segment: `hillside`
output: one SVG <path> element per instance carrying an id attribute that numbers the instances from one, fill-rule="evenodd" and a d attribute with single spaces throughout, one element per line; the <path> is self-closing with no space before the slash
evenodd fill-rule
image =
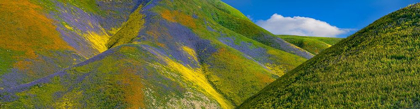
<path id="1" fill-rule="evenodd" d="M 267 85 L 313 56 L 312 54 L 300 48 L 288 43 L 256 25 L 240 12 L 219 0 L 87 0 L 83 1 L 65 0 L 8 0 L 0 5 L 11 8 L 0 9 L 5 21 L 0 21 L 3 24 L 0 31 L 3 39 L 0 46 L 0 59 L 6 59 L 6 63 L 1 63 L 0 74 L 0 101 L 2 108 L 94 108 L 234 108 Z M 14 27 L 15 22 L 24 22 L 19 25 L 30 24 L 26 28 Z M 33 22 L 24 23 L 30 18 L 35 18 Z M 40 18 L 46 22 L 37 22 Z"/>
<path id="2" fill-rule="evenodd" d="M 108 2 L 98 2 L 99 7 L 91 6 L 92 1 L 78 2 L 74 1 L 34 0 L 3 0 L 0 4 L 2 7 L 0 10 L 0 36 L 0 60 L 3 60 L 0 63 L 0 89 L 5 89 L 36 80 L 89 59 L 98 54 L 108 49 L 105 45 L 112 34 L 113 28 L 119 28 L 121 24 L 127 20 L 131 10 L 135 8 L 135 1 L 119 3 L 119 4 Z M 109 8 L 110 4 L 114 7 Z M 83 7 L 83 10 L 77 7 Z M 100 7 L 102 11 L 98 11 Z M 118 10 L 118 13 L 113 12 Z"/>
<path id="3" fill-rule="evenodd" d="M 367 27 L 358 32 L 321 53 L 280 78 L 246 101 L 240 107 L 245 109 L 258 107 L 293 108 L 345 108 L 349 107 L 356 108 L 420 108 L 420 92 L 417 90 L 420 89 L 419 70 L 420 72 L 420 54 L 418 53 L 420 42 L 420 4 L 414 4 L 392 13 L 376 21 Z"/>
<path id="4" fill-rule="evenodd" d="M 337 43 L 343 39 L 339 38 L 323 37 L 318 37 L 302 36 L 284 35 L 279 35 L 277 36 L 284 40 L 301 48 L 308 51 L 309 52 L 316 55 L 317 54 Z"/>

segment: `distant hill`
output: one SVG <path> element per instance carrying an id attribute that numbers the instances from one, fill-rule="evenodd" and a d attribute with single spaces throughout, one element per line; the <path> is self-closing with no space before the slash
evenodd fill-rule
<path id="1" fill-rule="evenodd" d="M 268 86 L 254 96 L 244 102 L 240 107 L 245 109 L 266 107 L 265 108 L 350 108 L 420 108 L 420 66 L 420 4 L 415 4 L 402 9 L 387 15 L 328 49 L 291 71 Z"/>
<path id="2" fill-rule="evenodd" d="M 7 0 L 0 3 L 0 37 L 0 61 L 0 98 L 1 108 L 170 108 L 234 108 L 267 85 L 313 56 L 312 54 L 287 42 L 256 25 L 240 12 L 219 0 Z"/>
<path id="3" fill-rule="evenodd" d="M 299 36 L 289 35 L 288 35 L 278 35 L 278 37 L 301 48 L 306 50 L 311 53 L 316 55 L 317 54 L 337 43 L 343 39 L 339 38 L 321 37 Z"/>

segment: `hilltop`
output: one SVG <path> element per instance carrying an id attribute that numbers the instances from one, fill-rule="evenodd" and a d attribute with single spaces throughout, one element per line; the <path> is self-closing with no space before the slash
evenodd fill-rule
<path id="1" fill-rule="evenodd" d="M 279 37 L 284 40 L 301 48 L 306 50 L 311 53 L 316 55 L 335 44 L 342 40 L 341 38 L 323 37 L 303 36 L 285 35 L 276 35 Z"/>
<path id="2" fill-rule="evenodd" d="M 420 108 L 419 90 L 420 86 L 419 75 L 420 55 L 418 52 L 420 43 L 420 4 L 414 4 L 392 13 L 378 20 L 335 45 L 325 50 L 318 55 L 283 76 L 243 103 L 239 108 L 254 108 L 258 107 L 277 108 L 345 108 L 349 107 L 358 108 Z"/>
<path id="3" fill-rule="evenodd" d="M 112 108 L 232 108 L 237 106 L 249 97 L 255 94 L 264 87 L 313 56 L 312 54 L 287 42 L 256 25 L 240 12 L 219 0 L 86 0 L 82 1 L 66 0 L 7 0 L 0 5 L 7 7 L 0 9 L 1 18 L 7 19 L 1 21 L 0 31 L 3 38 L 0 47 L 0 59 L 7 60 L 0 68 L 0 101 L 5 108 Z M 15 26 L 16 22 L 23 27 Z"/>

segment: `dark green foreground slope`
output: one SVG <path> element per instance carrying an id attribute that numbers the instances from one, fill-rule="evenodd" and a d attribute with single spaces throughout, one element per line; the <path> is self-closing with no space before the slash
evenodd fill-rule
<path id="1" fill-rule="evenodd" d="M 285 75 L 274 82 L 254 96 L 244 102 L 240 108 L 286 108 L 346 108 L 350 107 L 359 108 L 420 108 L 420 51 L 420 4 L 415 4 L 390 14 L 378 20 L 372 24 L 316 56 Z"/>
<path id="2" fill-rule="evenodd" d="M 301 48 L 306 50 L 311 53 L 316 55 L 317 54 L 337 43 L 343 39 L 339 38 L 323 37 L 318 37 L 302 36 L 284 35 L 279 35 L 277 36 L 284 40 Z"/>

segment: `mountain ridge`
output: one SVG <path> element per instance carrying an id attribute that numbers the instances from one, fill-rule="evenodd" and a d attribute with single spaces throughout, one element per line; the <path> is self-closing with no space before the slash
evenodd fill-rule
<path id="1" fill-rule="evenodd" d="M 342 39 L 338 38 L 320 37 L 302 36 L 284 35 L 278 35 L 278 37 L 282 38 L 282 39 L 299 47 L 306 50 L 311 53 L 314 54 L 318 54 L 324 50 L 339 42 Z"/>
<path id="2" fill-rule="evenodd" d="M 237 10 L 218 0 L 207 0 L 203 1 L 197 0 L 180 1 L 162 0 L 118 0 L 114 1 L 102 0 L 74 1 L 59 0 L 55 1 L 32 0 L 28 2 L 45 7 L 45 15 L 56 21 L 52 23 L 58 26 L 57 31 L 61 33 L 58 37 L 63 39 L 74 51 L 77 56 L 83 57 L 82 61 L 64 66 L 59 70 L 52 71 L 39 77 L 29 77 L 29 81 L 18 81 L 14 84 L 5 83 L 9 86 L 0 85 L 4 89 L 0 91 L 0 101 L 4 102 L 6 107 L 35 108 L 77 108 L 90 107 L 107 108 L 111 107 L 128 108 L 149 107 L 198 108 L 204 107 L 211 108 L 233 108 L 274 80 L 312 56 L 312 54 L 300 48 L 286 42 L 254 24 Z M 7 82 L 17 80 L 11 77 Z M 61 54 L 55 58 L 61 59 Z M 42 68 L 32 67 L 36 69 L 43 70 Z M 246 32 L 251 28 L 253 32 Z M 12 6 L 16 4 L 6 4 Z M 16 74 L 12 72 L 8 74 Z"/>

